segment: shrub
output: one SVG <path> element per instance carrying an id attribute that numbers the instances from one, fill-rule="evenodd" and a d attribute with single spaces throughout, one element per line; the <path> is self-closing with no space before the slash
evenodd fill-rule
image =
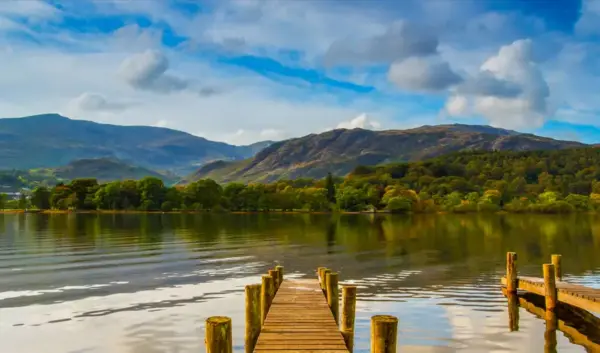
<path id="1" fill-rule="evenodd" d="M 412 201 L 406 198 L 402 197 L 397 196 L 399 197 L 393 197 L 388 200 L 387 207 L 388 210 L 393 213 L 406 213 L 411 211 L 412 209 Z"/>

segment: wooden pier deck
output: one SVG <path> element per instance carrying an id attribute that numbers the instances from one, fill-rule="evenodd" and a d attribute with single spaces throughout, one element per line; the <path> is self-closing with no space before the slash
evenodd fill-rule
<path id="1" fill-rule="evenodd" d="M 513 314 L 509 324 L 511 331 L 518 330 L 518 324 L 519 318 L 518 311 L 518 307 L 524 308 L 527 311 L 546 321 L 546 332 L 544 336 L 546 346 L 556 346 L 556 333 L 550 332 L 553 330 L 561 331 L 572 343 L 582 346 L 589 352 L 600 352 L 600 319 L 586 310 L 564 304 L 560 304 L 556 309 L 555 315 L 549 314 L 544 307 L 544 298 L 536 294 L 526 292 L 518 294 L 510 294 L 503 287 L 503 294 L 507 297 L 516 298 L 518 302 L 513 299 L 508 301 L 509 307 L 509 317 Z M 511 305 L 518 306 L 511 309 Z"/>
<path id="2" fill-rule="evenodd" d="M 569 283 L 562 281 L 556 281 L 557 297 L 558 301 L 590 311 L 600 313 L 600 289 L 596 289 Z M 518 276 L 518 283 L 517 287 L 518 289 L 544 296 L 546 295 L 546 292 L 543 278 Z M 502 277 L 502 285 L 507 286 L 507 281 L 506 277 Z"/>
<path id="3" fill-rule="evenodd" d="M 283 280 L 274 298 L 257 341 L 254 352 L 261 353 L 273 353 L 277 352 L 288 353 L 310 352 L 321 353 L 348 353 L 345 342 L 317 279 L 303 279 L 299 280 Z"/>

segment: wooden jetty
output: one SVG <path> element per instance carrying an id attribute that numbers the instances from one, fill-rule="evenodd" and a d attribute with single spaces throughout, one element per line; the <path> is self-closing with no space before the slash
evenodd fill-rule
<path id="1" fill-rule="evenodd" d="M 501 280 L 501 284 L 506 287 L 508 292 L 515 292 L 518 290 L 522 290 L 539 295 L 544 296 L 546 309 L 552 310 L 559 302 L 571 305 L 589 311 L 600 313 L 600 289 L 591 288 L 562 281 L 562 276 L 561 259 L 560 255 L 552 255 L 552 263 L 543 265 L 544 278 L 517 276 L 516 255 L 513 251 L 507 254 L 507 274 Z"/>
<path id="2" fill-rule="evenodd" d="M 340 312 L 338 274 L 322 267 L 317 270 L 318 277 L 314 279 L 284 280 L 283 267 L 278 266 L 273 270 L 269 270 L 267 275 L 262 276 L 262 283 L 246 286 L 246 324 L 245 353 L 349 353 L 353 351 L 354 339 L 354 328 L 356 301 L 356 286 L 342 286 L 342 300 Z M 395 316 L 378 315 L 371 317 L 371 353 L 396 353 L 398 320 Z M 226 317 L 211 317 L 206 320 L 206 353 L 232 353 L 232 340 L 231 319 Z"/>
<path id="3" fill-rule="evenodd" d="M 270 353 L 274 351 L 301 351 L 324 350 L 333 353 L 345 353 L 349 352 L 343 337 L 338 327 L 318 281 L 314 280 L 287 280 L 282 283 L 272 303 L 255 347 L 255 353 Z"/>
<path id="4" fill-rule="evenodd" d="M 545 310 L 544 305 L 545 305 L 544 298 L 538 295 L 528 292 L 518 293 L 508 293 L 504 287 L 502 292 L 508 299 L 509 325 L 511 331 L 519 331 L 519 319 L 518 308 L 520 307 L 540 318 L 546 321 L 545 346 L 551 348 L 556 346 L 556 330 L 563 332 L 570 342 L 582 346 L 589 352 L 600 352 L 600 318 L 599 318 L 585 310 L 566 304 L 559 303 L 554 312 Z"/>

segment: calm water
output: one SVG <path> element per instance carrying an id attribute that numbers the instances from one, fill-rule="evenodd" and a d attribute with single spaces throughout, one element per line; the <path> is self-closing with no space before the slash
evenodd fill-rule
<path id="1" fill-rule="evenodd" d="M 356 352 L 369 352 L 369 317 L 381 313 L 398 315 L 400 352 L 544 352 L 545 321 L 522 307 L 519 311 L 519 331 L 510 331 L 507 304 L 498 284 L 504 269 L 506 251 L 518 251 L 520 273 L 540 276 L 542 262 L 548 262 L 552 253 L 562 253 L 566 280 L 600 288 L 600 218 L 584 215 L 570 217 L 532 216 L 437 215 L 405 217 L 358 215 L 338 216 L 310 215 L 0 215 L 0 353 L 108 352 L 112 353 L 203 352 L 204 320 L 213 314 L 233 317 L 235 351 L 243 352 L 243 289 L 246 284 L 259 283 L 261 274 L 276 263 L 284 264 L 289 276 L 312 276 L 317 266 L 326 266 L 338 270 L 342 281 L 359 285 L 356 330 Z M 556 349 L 560 352 L 586 352 L 585 347 L 569 342 L 574 338 L 558 331 Z"/>

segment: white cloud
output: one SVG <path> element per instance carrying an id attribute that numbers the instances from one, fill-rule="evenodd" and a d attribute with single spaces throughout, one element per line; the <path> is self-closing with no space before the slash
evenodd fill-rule
<path id="1" fill-rule="evenodd" d="M 151 126 L 160 127 L 167 127 L 169 124 L 167 120 L 162 119 L 158 121 Z"/>
<path id="2" fill-rule="evenodd" d="M 161 46 L 162 36 L 162 31 L 151 27 L 143 28 L 136 24 L 132 24 L 121 27 L 113 32 L 109 42 L 114 49 L 114 50 L 122 52 L 142 52 L 146 50 L 159 50 Z"/>
<path id="3" fill-rule="evenodd" d="M 549 97 L 549 88 L 537 64 L 533 61 L 531 44 L 531 40 L 518 40 L 509 45 L 501 47 L 497 54 L 487 59 L 482 65 L 480 69 L 484 74 L 493 79 L 484 85 L 480 83 L 472 84 L 468 91 L 458 89 L 456 93 L 446 104 L 446 111 L 453 115 L 463 115 L 471 113 L 481 115 L 487 119 L 492 126 L 516 129 L 538 127 L 542 126 L 546 120 L 549 113 L 547 98 Z M 472 111 L 467 111 L 468 104 L 466 100 L 471 101 Z M 479 80 L 476 75 L 474 80 Z"/>
<path id="4" fill-rule="evenodd" d="M 500 78 L 498 78 L 488 70 L 484 70 L 469 78 L 456 88 L 457 93 L 465 95 L 476 95 L 500 97 L 507 98 L 511 98 L 519 96 L 522 92 L 521 86 L 517 83 Z"/>
<path id="5" fill-rule="evenodd" d="M 578 21 L 575 26 L 576 33 L 582 35 L 600 35 L 600 27 L 598 24 L 600 21 L 600 1 L 594 0 L 582 0 L 581 11 L 581 15 Z"/>
<path id="6" fill-rule="evenodd" d="M 137 89 L 154 91 L 163 93 L 167 93 L 184 90 L 189 86 L 186 80 L 166 73 L 169 66 L 169 62 L 165 55 L 158 51 L 154 50 L 147 50 L 142 53 L 134 55 L 125 59 L 119 69 L 119 73 L 128 84 Z"/>
<path id="7" fill-rule="evenodd" d="M 131 105 L 130 103 L 120 102 L 112 102 L 107 100 L 104 96 L 95 93 L 85 92 L 71 101 L 69 104 L 70 108 L 74 109 L 76 111 L 86 112 L 91 111 L 120 111 L 125 109 Z"/>
<path id="8" fill-rule="evenodd" d="M 364 129 L 378 129 L 382 126 L 379 122 L 372 120 L 367 114 L 363 113 L 348 121 L 341 122 L 337 126 L 338 129 L 353 129 L 357 128 Z"/>
<path id="9" fill-rule="evenodd" d="M 25 1 L 0 1 L 0 15 L 9 16 L 15 16 L 23 18 L 31 22 L 43 19 L 52 19 L 60 16 L 60 11 L 55 7 L 45 1 L 37 0 L 29 0 Z"/>
<path id="10" fill-rule="evenodd" d="M 389 63 L 399 60 L 416 56 L 421 57 L 435 54 L 437 51 L 438 41 L 428 28 L 410 22 L 402 21 L 398 21 L 390 25 L 384 33 L 374 35 L 370 37 L 362 38 L 351 37 L 335 40 L 327 50 L 324 57 L 326 63 L 331 64 L 342 64 L 346 63 L 355 64 Z"/>
<path id="11" fill-rule="evenodd" d="M 287 135 L 284 131 L 276 129 L 265 129 L 261 131 L 260 132 L 259 136 L 264 140 L 271 140 L 275 141 L 284 139 Z"/>
<path id="12" fill-rule="evenodd" d="M 445 105 L 445 109 L 448 114 L 452 116 L 463 116 L 469 114 L 470 111 L 469 100 L 464 96 L 457 95 L 449 97 Z"/>
<path id="13" fill-rule="evenodd" d="M 439 91 L 444 90 L 461 82 L 462 78 L 451 69 L 448 63 L 440 61 L 436 58 L 425 58 L 413 57 L 392 64 L 388 73 L 389 80 L 399 87 L 405 89 L 415 91 Z"/>

